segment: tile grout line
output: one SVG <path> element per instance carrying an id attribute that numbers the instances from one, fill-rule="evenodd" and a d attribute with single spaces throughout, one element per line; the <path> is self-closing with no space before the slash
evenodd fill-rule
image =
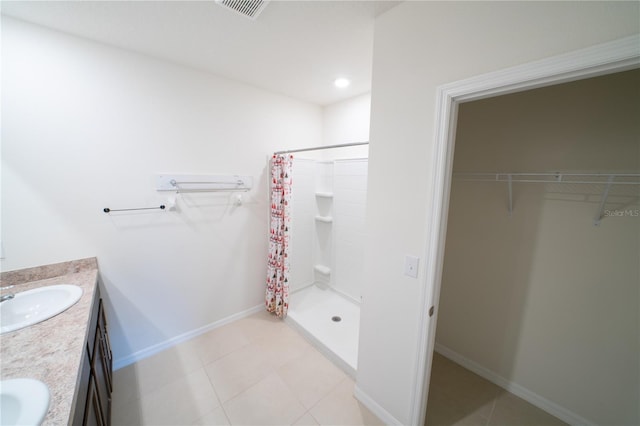
<path id="1" fill-rule="evenodd" d="M 229 425 L 231 425 L 231 421 L 230 420 L 227 412 L 224 406 L 224 404 L 209 375 L 209 373 L 204 365 L 203 366 L 203 372 L 204 370 L 206 376 L 219 404 L 219 407 L 222 409 L 225 416 Z M 215 409 L 210 412 L 212 412 L 216 409 L 214 408 Z"/>
<path id="2" fill-rule="evenodd" d="M 485 426 L 489 426 L 490 423 L 494 413 L 495 407 L 497 403 L 497 400 L 499 395 L 499 391 L 496 391 L 496 395 L 494 397 L 492 401 L 492 406 Z"/>
<path id="3" fill-rule="evenodd" d="M 300 415 L 292 424 L 293 424 L 299 420 L 307 414 L 311 416 L 318 425 L 320 425 L 320 421 L 311 413 L 311 410 L 327 397 L 345 381 L 350 377 L 346 375 L 340 380 L 315 402 L 311 407 L 307 408 L 300 399 L 296 397 L 297 402 L 303 407 L 305 408 L 305 412 Z M 276 368 L 275 372 L 278 376 L 283 382 L 289 391 L 291 391 L 293 395 L 297 395 L 295 391 L 289 385 L 279 373 Z M 312 349 L 316 350 L 310 343 L 306 342 L 306 344 Z M 302 357 L 303 355 L 299 356 Z"/>
<path id="4" fill-rule="evenodd" d="M 320 420 L 317 419 L 311 412 L 311 410 L 317 406 L 322 401 L 326 398 L 333 392 L 346 380 L 350 380 L 350 376 L 346 375 L 339 382 L 332 387 L 314 404 L 310 407 L 307 411 L 316 422 L 319 425 L 321 425 Z"/>
<path id="5" fill-rule="evenodd" d="M 248 343 L 244 344 L 233 350 L 227 353 L 223 354 L 215 359 L 207 363 L 206 364 L 202 357 L 198 352 L 198 358 L 206 375 L 210 385 L 219 403 L 219 406 L 222 410 L 229 426 L 234 424 L 230 421 L 230 417 L 224 405 L 242 392 L 229 398 L 227 401 L 223 401 L 213 382 L 208 370 L 206 367 L 240 350 L 245 348 L 250 345 L 254 343 L 250 337 L 245 334 L 242 330 L 237 330 L 237 332 L 241 333 Z M 256 384 L 249 386 L 249 388 L 255 385 Z"/>

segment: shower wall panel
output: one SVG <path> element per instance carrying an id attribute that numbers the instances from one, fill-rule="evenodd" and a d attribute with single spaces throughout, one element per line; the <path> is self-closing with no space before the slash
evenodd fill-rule
<path id="1" fill-rule="evenodd" d="M 335 160 L 334 165 L 333 186 L 334 200 L 334 254 L 332 284 L 335 289 L 360 302 L 361 296 L 364 256 L 368 159 L 350 159 L 346 160 Z"/>
<path id="2" fill-rule="evenodd" d="M 294 158 L 293 169 L 291 230 L 290 239 L 290 292 L 312 284 L 313 278 L 312 268 L 313 260 L 313 245 L 309 243 L 313 239 L 314 227 L 315 203 L 315 160 Z"/>

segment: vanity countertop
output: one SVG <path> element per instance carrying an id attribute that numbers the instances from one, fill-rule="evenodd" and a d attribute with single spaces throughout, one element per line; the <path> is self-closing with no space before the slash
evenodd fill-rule
<path id="1" fill-rule="evenodd" d="M 65 311 L 43 322 L 18 330 L 0 335 L 0 378 L 7 379 L 23 377 L 37 379 L 47 384 L 51 395 L 49 410 L 42 425 L 59 425 L 68 424 L 74 409 L 76 391 L 78 386 L 81 363 L 84 353 L 94 296 L 98 280 L 98 267 L 96 258 L 89 258 L 61 263 L 13 271 L 3 272 L 0 277 L 0 286 L 15 285 L 9 292 L 16 293 L 38 287 L 61 284 L 73 284 L 82 288 L 83 294 L 78 302 Z"/>

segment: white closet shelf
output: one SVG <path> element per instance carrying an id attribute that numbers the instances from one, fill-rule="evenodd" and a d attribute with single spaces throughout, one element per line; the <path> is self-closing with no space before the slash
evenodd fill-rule
<path id="1" fill-rule="evenodd" d="M 640 185 L 640 173 L 575 173 L 547 172 L 539 173 L 483 172 L 479 173 L 473 172 L 453 172 L 454 180 L 466 181 L 502 182 L 525 183 L 557 183 L 580 184 L 603 184 Z"/>
<path id="2" fill-rule="evenodd" d="M 640 173 L 567 173 L 555 172 L 529 173 L 475 172 L 454 172 L 453 175 L 454 180 L 476 182 L 503 182 L 507 183 L 508 195 L 508 212 L 511 217 L 513 208 L 513 194 L 512 183 L 579 184 L 603 185 L 603 190 L 598 210 L 594 218 L 594 225 L 598 226 L 604 216 L 605 206 L 612 185 L 640 185 Z"/>
<path id="3" fill-rule="evenodd" d="M 331 223 L 333 222 L 333 218 L 330 216 L 324 216 L 316 215 L 315 218 L 315 220 L 320 222 L 327 223 Z"/>
<path id="4" fill-rule="evenodd" d="M 322 274 L 326 275 L 330 275 L 331 273 L 331 269 L 327 266 L 319 264 L 317 264 L 314 266 L 314 270 Z"/>
<path id="5" fill-rule="evenodd" d="M 333 198 L 333 193 L 329 192 L 317 192 L 314 194 L 318 197 L 327 198 Z"/>

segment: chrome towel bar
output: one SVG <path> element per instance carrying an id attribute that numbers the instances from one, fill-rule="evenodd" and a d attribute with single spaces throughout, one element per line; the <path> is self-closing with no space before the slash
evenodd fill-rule
<path id="1" fill-rule="evenodd" d="M 150 207 L 136 208 L 116 209 L 111 209 L 107 207 L 103 209 L 104 214 L 105 213 L 116 212 L 126 211 L 147 210 L 157 210 L 155 209 L 165 210 L 166 206 L 165 205 L 161 205 L 157 207 Z"/>

